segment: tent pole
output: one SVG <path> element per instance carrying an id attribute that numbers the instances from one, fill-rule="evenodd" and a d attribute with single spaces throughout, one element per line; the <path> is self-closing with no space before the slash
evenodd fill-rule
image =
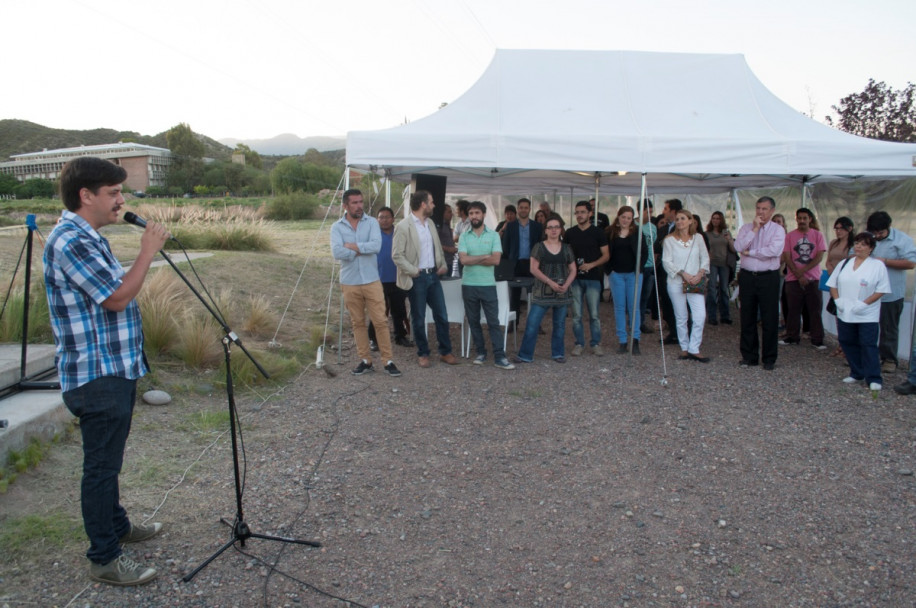
<path id="1" fill-rule="evenodd" d="M 642 183 L 640 197 L 636 204 L 637 212 L 636 217 L 634 217 L 634 225 L 638 235 L 637 244 L 636 266 L 634 275 L 633 309 L 630 315 L 630 330 L 628 338 L 628 348 L 629 358 L 632 359 L 632 350 L 633 338 L 637 324 L 637 319 L 641 317 L 644 312 L 641 308 L 639 296 L 642 279 L 642 275 L 643 267 L 640 263 L 643 246 L 643 212 L 646 187 L 645 172 L 642 176 Z M 618 195 L 618 211 L 620 207 L 620 195 Z M 634 314 L 638 311 L 639 314 Z"/>
<path id="2" fill-rule="evenodd" d="M 593 225 L 597 226 L 598 215 L 599 211 L 599 202 L 600 180 L 600 173 L 595 171 L 595 194 L 594 192 L 595 205 L 593 219 Z"/>

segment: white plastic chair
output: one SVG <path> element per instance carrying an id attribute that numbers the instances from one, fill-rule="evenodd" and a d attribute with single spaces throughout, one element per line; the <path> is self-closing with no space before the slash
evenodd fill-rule
<path id="1" fill-rule="evenodd" d="M 500 325 L 504 327 L 504 346 L 507 346 L 508 327 L 510 322 L 516 322 L 517 317 L 516 312 L 510 310 L 510 305 L 509 286 L 507 281 L 497 281 L 496 285 L 498 301 L 498 317 Z M 465 357 L 469 357 L 472 340 L 470 327 L 468 324 L 467 329 L 467 340 L 462 336 L 462 343 L 466 346 Z M 519 329 L 516 325 L 516 330 L 513 335 L 514 339 L 515 350 L 517 351 L 518 347 L 517 342 L 517 336 Z M 481 305 L 481 325 L 486 325 L 487 321 Z"/>
<path id="2" fill-rule="evenodd" d="M 461 325 L 461 349 L 459 353 L 465 352 L 465 333 L 464 335 L 465 312 L 461 286 L 463 282 L 459 279 L 441 280 L 441 282 L 447 311 L 447 318 L 449 323 L 456 323 Z M 435 323 L 431 309 L 427 305 L 425 319 L 425 323 L 427 340 L 429 335 L 429 325 Z"/>

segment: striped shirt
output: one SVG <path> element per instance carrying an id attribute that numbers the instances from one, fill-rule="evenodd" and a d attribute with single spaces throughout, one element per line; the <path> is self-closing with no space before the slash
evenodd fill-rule
<path id="1" fill-rule="evenodd" d="M 142 377 L 149 370 L 143 353 L 142 323 L 138 303 L 132 300 L 122 312 L 111 311 L 100 305 L 120 287 L 125 272 L 112 253 L 107 240 L 98 234 L 83 218 L 67 209 L 48 239 L 44 251 L 44 275 L 51 323 L 56 346 L 56 360 L 63 393 L 101 377 L 111 376 L 132 379 Z"/>

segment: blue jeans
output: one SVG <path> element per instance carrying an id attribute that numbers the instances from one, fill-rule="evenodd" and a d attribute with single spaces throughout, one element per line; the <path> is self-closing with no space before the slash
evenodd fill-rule
<path id="1" fill-rule="evenodd" d="M 858 380 L 864 379 L 867 383 L 882 383 L 881 368 L 879 353 L 879 323 L 847 323 L 837 317 L 838 340 L 843 350 L 850 368 L 850 376 Z"/>
<path id="2" fill-rule="evenodd" d="M 490 336 L 495 361 L 505 358 L 503 335 L 500 329 L 500 322 L 498 314 L 498 300 L 496 286 L 478 286 L 462 285 L 462 294 L 466 316 L 474 343 L 478 355 L 486 355 L 487 351 L 481 324 L 481 307 L 483 309 Z"/>
<path id="3" fill-rule="evenodd" d="M 411 319 L 414 338 L 418 351 L 418 356 L 423 357 L 429 356 L 430 350 L 425 327 L 426 310 L 427 304 L 432 311 L 438 344 L 439 353 L 444 356 L 451 353 L 452 349 L 449 334 L 449 327 L 445 300 L 439 276 L 435 274 L 420 273 L 417 277 L 413 277 L 413 285 L 408 294 L 411 310 Z"/>
<path id="4" fill-rule="evenodd" d="M 81 507 L 85 530 L 91 544 L 86 556 L 95 563 L 106 564 L 122 553 L 118 539 L 130 530 L 130 523 L 125 510 L 119 503 L 119 476 L 122 466 L 126 442 L 131 426 L 131 420 L 136 394 L 136 381 L 117 377 L 101 377 L 63 394 L 63 400 L 70 412 L 79 419 L 84 457 L 81 487 Z"/>
<path id="5" fill-rule="evenodd" d="M 730 321 L 728 286 L 729 267 L 725 266 L 710 266 L 710 270 L 706 297 L 707 319 L 708 322 L 716 322 L 719 317 L 724 321 Z M 717 315 L 717 305 L 718 307 L 718 318 Z"/>
<path id="6" fill-rule="evenodd" d="M 627 342 L 630 324 L 635 316 L 635 329 L 633 335 L 634 340 L 640 340 L 641 310 L 636 310 L 635 302 L 640 301 L 639 293 L 634 300 L 634 291 L 636 287 L 636 272 L 626 273 L 610 272 L 610 286 L 613 299 L 617 341 L 622 344 Z"/>
<path id="7" fill-rule="evenodd" d="M 602 280 L 575 279 L 570 288 L 573 314 L 572 324 L 575 340 L 575 344 L 585 346 L 583 320 L 583 295 L 587 305 L 589 316 L 590 346 L 595 346 L 601 342 L 601 334 L 600 321 L 598 317 L 598 305 L 602 288 Z"/>
<path id="8" fill-rule="evenodd" d="M 533 362 L 535 346 L 542 320 L 549 308 L 553 310 L 552 316 L 551 357 L 555 359 L 564 356 L 565 329 L 567 309 L 567 305 L 548 307 L 532 303 L 528 312 L 524 335 L 518 357 L 524 361 Z"/>

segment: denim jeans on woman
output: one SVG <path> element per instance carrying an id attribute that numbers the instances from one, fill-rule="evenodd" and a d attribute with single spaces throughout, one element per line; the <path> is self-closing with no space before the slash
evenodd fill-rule
<path id="1" fill-rule="evenodd" d="M 542 320 L 548 310 L 552 310 L 551 358 L 556 359 L 564 356 L 565 329 L 567 310 L 567 305 L 548 307 L 532 303 L 528 313 L 525 330 L 518 356 L 522 361 L 531 362 L 534 358 L 534 350 Z"/>
<path id="2" fill-rule="evenodd" d="M 635 310 L 639 308 L 635 303 L 640 301 L 639 294 L 633 295 L 636 288 L 636 272 L 626 273 L 610 272 L 610 284 L 613 301 L 617 339 L 620 344 L 627 343 L 629 330 L 635 316 L 635 329 L 633 335 L 634 340 L 640 340 L 641 310 Z"/>
<path id="3" fill-rule="evenodd" d="M 879 352 L 879 323 L 847 323 L 837 317 L 837 336 L 850 368 L 850 376 L 858 380 L 864 380 L 868 383 L 882 383 L 881 366 Z"/>
<path id="4" fill-rule="evenodd" d="M 62 394 L 63 400 L 70 412 L 78 418 L 83 441 L 84 460 L 81 487 L 81 504 L 84 527 L 91 544 L 86 556 L 94 563 L 106 564 L 122 554 L 119 539 L 131 529 L 129 519 L 119 500 L 119 476 L 122 466 L 126 442 L 130 431 L 132 414 L 136 396 L 136 381 L 118 377 L 101 377 Z"/>

